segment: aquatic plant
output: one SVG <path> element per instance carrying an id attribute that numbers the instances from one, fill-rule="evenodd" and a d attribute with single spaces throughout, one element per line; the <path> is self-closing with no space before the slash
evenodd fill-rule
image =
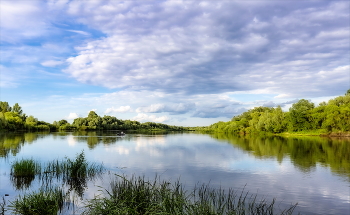
<path id="1" fill-rule="evenodd" d="M 11 166 L 11 175 L 14 177 L 33 177 L 37 174 L 41 172 L 41 166 L 39 162 L 38 162 L 33 159 L 24 159 L 20 160 L 16 160 Z"/>
<path id="2" fill-rule="evenodd" d="M 98 195 L 93 199 L 89 200 L 85 207 L 86 209 L 83 214 L 167 214 L 171 215 L 178 214 L 199 215 L 206 214 L 210 215 L 239 214 L 292 214 L 297 205 L 292 205 L 287 209 L 281 211 L 274 206 L 275 200 L 270 203 L 263 199 L 258 201 L 256 195 L 250 195 L 242 193 L 238 194 L 232 190 L 226 192 L 221 189 L 214 189 L 206 185 L 201 186 L 192 190 L 192 192 L 186 191 L 179 181 L 173 184 L 167 181 L 161 181 L 157 178 L 153 181 L 148 181 L 143 177 L 131 177 L 131 179 L 127 179 L 123 176 L 119 176 L 110 183 L 110 190 L 105 190 L 102 194 Z"/>
<path id="3" fill-rule="evenodd" d="M 0 202 L 0 214 L 3 215 L 4 215 L 7 210 L 6 209 L 6 201 L 3 195 L 2 200 L 2 202 Z"/>
<path id="4" fill-rule="evenodd" d="M 61 211 L 69 197 L 62 189 L 55 187 L 57 188 L 43 188 L 36 192 L 33 192 L 25 195 L 21 195 L 16 199 L 10 203 L 9 208 L 11 208 L 13 212 L 17 214 L 34 215 L 39 215 L 43 214 L 48 215 L 56 215 L 60 211 Z"/>
<path id="5" fill-rule="evenodd" d="M 56 181 L 56 182 L 61 181 L 68 186 L 70 191 L 75 190 L 81 197 L 84 191 L 87 186 L 87 180 L 91 180 L 101 175 L 105 170 L 102 164 L 90 163 L 86 161 L 85 155 L 83 151 L 77 155 L 75 159 L 70 159 L 66 157 L 64 160 L 54 160 L 42 165 L 38 162 L 32 159 L 26 159 L 18 160 L 13 163 L 11 167 L 11 180 L 15 188 L 18 190 L 26 188 L 29 188 L 32 182 L 36 176 L 39 176 L 39 180 L 48 185 Z"/>
<path id="6" fill-rule="evenodd" d="M 42 174 L 42 180 L 49 182 L 54 178 L 58 179 L 63 181 L 63 183 L 68 185 L 70 191 L 75 190 L 79 196 L 82 196 L 84 191 L 87 186 L 87 180 L 91 180 L 98 176 L 99 176 L 103 173 L 105 169 L 102 164 L 90 163 L 86 160 L 83 150 L 81 153 L 77 154 L 76 158 L 72 160 L 68 158 L 62 161 L 56 160 L 49 162 L 44 169 L 44 174 Z"/>
<path id="7" fill-rule="evenodd" d="M 14 186 L 17 190 L 29 188 L 32 182 L 35 178 L 35 175 L 41 173 L 41 167 L 40 163 L 32 159 L 24 159 L 20 160 L 16 160 L 11 166 L 11 180 Z"/>
<path id="8" fill-rule="evenodd" d="M 88 163 L 85 157 L 84 151 L 80 152 L 82 153 L 77 154 L 76 159 L 72 160 L 68 158 L 62 161 L 56 160 L 50 162 L 45 166 L 44 171 L 43 177 L 57 177 L 57 178 L 61 177 L 66 180 L 72 178 L 92 178 L 102 173 L 105 169 L 102 164 L 99 165 L 95 163 Z"/>

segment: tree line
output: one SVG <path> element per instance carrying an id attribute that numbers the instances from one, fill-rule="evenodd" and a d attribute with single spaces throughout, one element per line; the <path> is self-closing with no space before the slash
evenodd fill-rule
<path id="1" fill-rule="evenodd" d="M 245 112 L 237 116 L 234 116 L 230 122 L 218 122 L 206 127 L 197 127 L 196 130 L 226 132 L 246 134 L 264 132 L 274 133 L 291 132 L 308 132 L 312 131 L 317 133 L 344 132 L 350 132 L 350 88 L 344 96 L 340 96 L 330 100 L 327 102 L 322 102 L 317 106 L 309 100 L 302 99 L 292 105 L 288 112 L 284 112 L 280 106 L 275 108 L 265 107 L 256 107 Z"/>
<path id="2" fill-rule="evenodd" d="M 67 120 L 63 119 L 58 121 L 54 121 L 52 124 L 39 120 L 33 116 L 27 116 L 22 110 L 21 106 L 17 103 L 11 107 L 7 102 L 0 101 L 0 130 L 17 131 L 34 131 L 47 130 L 51 131 L 64 130 L 167 130 L 180 131 L 187 130 L 186 127 L 169 125 L 160 123 L 150 122 L 141 123 L 137 121 L 127 120 L 122 120 L 117 118 L 113 116 L 106 116 L 101 117 L 97 115 L 94 111 L 90 111 L 87 117 L 83 118 L 81 117 L 74 119 L 73 123 L 69 123 Z"/>

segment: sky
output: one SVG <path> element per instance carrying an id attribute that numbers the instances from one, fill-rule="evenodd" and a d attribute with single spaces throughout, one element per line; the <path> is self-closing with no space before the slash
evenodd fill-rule
<path id="1" fill-rule="evenodd" d="M 286 111 L 299 99 L 308 99 L 316 104 L 344 94 L 350 87 L 350 1 L 280 0 L 233 1 L 225 0 L 145 0 L 141 1 L 101 0 L 32 0 L 28 1 L 0 0 L 0 101 L 7 101 L 11 105 L 18 103 L 26 114 L 50 123 L 63 119 L 73 122 L 73 118 L 86 117 L 91 109 L 101 116 L 108 115 L 144 122 L 149 121 L 182 126 L 206 126 L 219 121 L 228 121 L 234 116 L 257 106 L 275 107 L 279 105 Z"/>

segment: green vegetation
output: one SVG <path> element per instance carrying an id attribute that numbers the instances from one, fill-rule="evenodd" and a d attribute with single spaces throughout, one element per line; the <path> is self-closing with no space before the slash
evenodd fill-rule
<path id="1" fill-rule="evenodd" d="M 15 161 L 11 166 L 11 175 L 13 175 L 15 177 L 33 177 L 41 171 L 41 164 L 36 161 L 32 159 L 23 159 L 21 160 Z"/>
<path id="2" fill-rule="evenodd" d="M 49 188 L 45 189 L 41 188 L 38 192 L 35 192 L 21 196 L 21 195 L 8 206 L 17 214 L 30 215 L 40 215 L 44 214 L 51 215 L 55 215 L 63 209 L 65 201 L 69 199 L 69 197 L 62 189 L 55 187 L 57 188 Z"/>
<path id="3" fill-rule="evenodd" d="M 261 134 L 272 133 L 277 134 L 281 133 L 296 134 L 300 135 L 305 134 L 322 135 L 342 133 L 344 135 L 350 135 L 350 95 L 349 90 L 344 96 L 340 96 L 325 102 L 320 103 L 317 107 L 310 101 L 302 99 L 292 105 L 288 112 L 283 112 L 280 106 L 276 108 L 262 107 L 257 107 L 232 118 L 232 120 L 228 122 L 219 122 L 206 127 L 202 127 L 194 128 L 194 130 L 236 133 L 249 134 Z"/>
<path id="4" fill-rule="evenodd" d="M 111 116 L 106 116 L 101 117 L 97 115 L 94 111 L 90 111 L 86 118 L 76 118 L 71 125 L 66 122 L 62 122 L 62 120 L 58 122 L 54 122 L 53 124 L 59 126 L 60 129 L 65 129 L 69 128 L 69 129 L 73 128 L 79 130 L 166 130 L 179 131 L 186 130 L 186 128 L 179 126 L 173 126 L 160 123 L 149 122 L 141 123 L 137 121 L 125 120 L 120 120 L 115 117 Z"/>
<path id="5" fill-rule="evenodd" d="M 143 177 L 134 177 L 127 179 L 122 176 L 118 176 L 110 185 L 110 190 L 106 190 L 103 197 L 97 196 L 93 199 L 89 201 L 83 214 L 166 214 L 170 215 L 177 214 L 185 215 L 186 214 L 191 215 L 196 214 L 200 215 L 205 214 L 219 215 L 226 214 L 292 214 L 296 205 L 292 205 L 289 209 L 282 211 L 278 211 L 274 206 L 275 200 L 269 203 L 263 199 L 257 202 L 256 196 L 241 193 L 239 195 L 231 190 L 227 192 L 221 189 L 213 189 L 206 185 L 196 188 L 191 192 L 185 191 L 182 185 L 179 181 L 173 184 L 167 181 L 154 180 L 150 182 Z"/>
<path id="6" fill-rule="evenodd" d="M 250 195 L 242 191 L 238 193 L 231 190 L 215 189 L 211 188 L 207 185 L 196 187 L 191 191 L 185 190 L 182 184 L 178 181 L 173 184 L 167 181 L 160 181 L 159 177 L 152 181 L 147 180 L 143 177 L 132 177 L 128 180 L 126 177 L 117 175 L 115 179 L 110 182 L 110 189 L 96 196 L 92 199 L 85 201 L 85 206 L 81 208 L 82 214 L 131 214 L 135 215 L 142 214 L 162 214 L 171 215 L 175 214 L 188 215 L 202 214 L 219 215 L 230 214 L 234 215 L 253 214 L 279 214 L 283 215 L 292 214 L 297 204 L 289 206 L 289 208 L 282 210 L 275 206 L 275 198 L 270 202 L 264 199 L 258 200 L 256 195 Z M 54 215 L 64 213 L 64 209 L 69 209 L 70 205 L 69 202 L 73 202 L 69 192 L 65 192 L 62 188 L 48 186 L 50 187 L 41 188 L 37 191 L 18 196 L 14 201 L 10 201 L 10 205 L 7 208 L 5 200 L 1 205 L 1 211 L 11 211 L 17 214 L 30 215 L 39 215 L 43 214 Z"/>
<path id="7" fill-rule="evenodd" d="M 98 165 L 94 163 L 90 164 L 86 160 L 84 152 L 79 153 L 81 154 L 77 154 L 77 157 L 73 160 L 66 158 L 67 159 L 62 161 L 56 160 L 48 163 L 46 167 L 44 169 L 43 173 L 46 177 L 49 175 L 56 177 L 62 176 L 63 179 L 72 178 L 92 178 L 99 174 L 101 174 L 104 170 L 103 166 L 102 165 Z"/>
<path id="8" fill-rule="evenodd" d="M 43 169 L 40 163 L 32 159 L 24 159 L 15 161 L 11 166 L 11 175 L 14 177 L 33 177 L 36 175 L 45 175 L 45 177 L 52 176 L 56 177 L 62 176 L 62 178 L 86 178 L 86 177 L 90 178 L 95 176 L 103 172 L 104 170 L 103 166 L 95 164 L 96 163 L 89 164 L 85 158 L 83 150 L 74 160 L 68 158 L 62 161 L 56 160 L 49 162 Z"/>
<path id="9" fill-rule="evenodd" d="M 102 164 L 98 165 L 94 163 L 91 164 L 86 161 L 84 152 L 80 152 L 74 160 L 67 158 L 61 161 L 57 160 L 52 161 L 47 164 L 42 166 L 38 162 L 31 159 L 23 159 L 19 161 L 14 162 L 11 167 L 11 180 L 16 188 L 16 189 L 21 190 L 19 189 L 29 188 L 33 180 L 38 176 L 40 180 L 44 181 L 49 184 L 50 184 L 53 179 L 58 180 L 62 180 L 63 184 L 67 184 L 71 192 L 73 190 L 80 196 L 82 196 L 84 190 L 87 186 L 87 181 L 101 175 L 105 170 Z"/>
<path id="10" fill-rule="evenodd" d="M 67 120 L 63 119 L 58 121 L 54 121 L 52 124 L 42 121 L 40 121 L 36 118 L 32 116 L 28 116 L 24 114 L 21 107 L 17 103 L 12 107 L 6 102 L 0 101 L 0 130 L 19 131 L 46 131 L 69 130 L 77 130 L 81 131 L 88 130 L 156 130 L 163 130 L 180 131 L 187 130 L 186 128 L 179 126 L 166 125 L 166 124 L 150 122 L 141 123 L 137 121 L 125 120 L 118 119 L 113 116 L 108 116 L 106 115 L 102 117 L 98 116 L 94 111 L 90 111 L 87 117 L 83 118 L 82 117 L 76 118 L 71 125 Z"/>
<path id="11" fill-rule="evenodd" d="M 16 188 L 16 189 L 20 189 L 29 188 L 31 184 L 35 177 L 35 175 L 40 174 L 41 170 L 41 166 L 40 163 L 32 159 L 21 159 L 23 160 L 18 160 L 14 162 L 11 166 L 11 178 L 13 183 Z"/>

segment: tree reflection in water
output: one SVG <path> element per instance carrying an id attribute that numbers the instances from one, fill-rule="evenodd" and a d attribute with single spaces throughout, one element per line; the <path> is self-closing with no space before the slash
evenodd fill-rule
<path id="1" fill-rule="evenodd" d="M 248 151 L 256 157 L 261 158 L 276 157 L 280 163 L 284 158 L 289 157 L 294 165 L 303 172 L 310 172 L 315 168 L 317 164 L 330 168 L 333 173 L 343 176 L 346 176 L 350 181 L 350 138 L 312 137 L 314 136 L 306 137 L 289 137 L 271 136 L 267 137 L 257 136 L 244 136 L 225 133 L 212 133 L 210 136 L 221 141 L 226 141 L 246 151 Z"/>

